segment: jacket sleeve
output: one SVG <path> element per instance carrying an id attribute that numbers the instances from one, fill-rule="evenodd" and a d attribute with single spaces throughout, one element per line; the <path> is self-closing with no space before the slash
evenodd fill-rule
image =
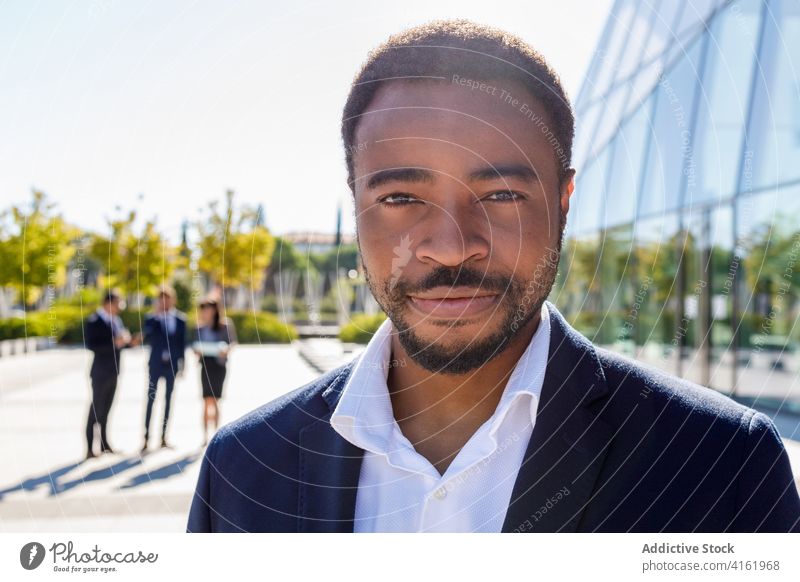
<path id="1" fill-rule="evenodd" d="M 147 315 L 143 325 L 143 342 L 147 345 L 152 346 L 153 341 L 156 330 L 155 325 L 157 325 L 157 321 L 151 315 Z"/>
<path id="2" fill-rule="evenodd" d="M 737 486 L 737 511 L 731 530 L 739 532 L 800 532 L 800 500 L 787 453 L 772 421 L 764 413 L 756 412 L 751 418 Z"/>
<path id="3" fill-rule="evenodd" d="M 186 317 L 182 314 L 180 314 L 175 317 L 175 345 L 169 347 L 177 352 L 176 360 L 182 362 L 186 356 L 186 335 L 189 331 L 189 325 L 186 321 Z"/>
<path id="4" fill-rule="evenodd" d="M 211 475 L 214 470 L 213 454 L 216 444 L 216 435 L 210 441 L 201 463 L 198 480 L 191 504 L 186 531 L 189 533 L 208 533 L 212 532 L 212 525 L 211 514 L 212 510 L 211 487 Z"/>
<path id="5" fill-rule="evenodd" d="M 182 360 L 185 358 L 185 354 L 187 343 L 188 338 L 189 328 L 187 320 L 184 316 L 181 316 L 179 321 L 183 322 L 182 323 L 178 334 L 178 345 L 176 346 L 178 350 L 178 359 Z"/>

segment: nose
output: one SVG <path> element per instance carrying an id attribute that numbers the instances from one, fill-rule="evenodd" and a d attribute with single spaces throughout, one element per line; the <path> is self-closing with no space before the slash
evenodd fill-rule
<path id="1" fill-rule="evenodd" d="M 421 241 L 415 249 L 416 257 L 422 263 L 436 263 L 449 267 L 459 266 L 463 263 L 478 261 L 487 257 L 491 251 L 488 234 L 489 226 L 488 219 L 477 205 L 465 202 L 437 208 L 422 220 L 417 227 L 423 231 L 423 236 L 414 237 Z"/>

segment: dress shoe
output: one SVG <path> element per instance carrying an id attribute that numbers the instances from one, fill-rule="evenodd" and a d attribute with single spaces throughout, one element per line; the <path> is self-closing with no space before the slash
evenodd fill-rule
<path id="1" fill-rule="evenodd" d="M 101 449 L 101 453 L 105 453 L 116 454 L 116 452 L 112 447 L 108 446 Z"/>
<path id="2" fill-rule="evenodd" d="M 85 457 L 85 460 L 91 459 L 97 457 L 97 455 L 92 451 L 88 451 Z"/>

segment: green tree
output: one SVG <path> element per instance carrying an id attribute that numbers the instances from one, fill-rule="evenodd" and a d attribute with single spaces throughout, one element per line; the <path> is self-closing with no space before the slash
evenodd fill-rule
<path id="1" fill-rule="evenodd" d="M 280 271 L 304 271 L 308 269 L 316 269 L 310 256 L 306 255 L 299 251 L 295 245 L 289 241 L 279 236 L 274 236 L 275 242 L 274 248 L 268 269 L 268 276 L 271 277 L 276 273 Z"/>
<path id="2" fill-rule="evenodd" d="M 245 205 L 237 210 L 234 204 L 234 192 L 230 190 L 226 192 L 225 208 L 221 209 L 216 201 L 209 204 L 209 214 L 206 219 L 198 222 L 197 227 L 199 235 L 199 254 L 198 267 L 200 271 L 208 276 L 213 284 L 217 284 L 227 291 L 243 286 L 252 292 L 261 288 L 275 248 L 275 239 L 261 222 L 259 210 Z"/>
<path id="3" fill-rule="evenodd" d="M 90 245 L 89 255 L 102 265 L 101 284 L 105 287 L 116 287 L 128 296 L 138 292 L 147 295 L 153 295 L 159 286 L 169 281 L 178 261 L 178 250 L 168 243 L 158 231 L 154 219 L 145 223 L 140 233 L 135 232 L 136 211 L 130 211 L 125 218 L 109 221 L 110 237 L 95 235 Z"/>
<path id="4" fill-rule="evenodd" d="M 745 268 L 745 278 L 748 290 L 753 293 L 762 293 L 774 296 L 780 288 L 787 288 L 789 295 L 794 295 L 800 280 L 800 267 L 798 267 L 797 247 L 800 240 L 800 234 L 787 216 L 778 214 L 772 223 L 763 223 L 754 229 L 744 244 L 745 256 L 743 261 Z"/>
<path id="5" fill-rule="evenodd" d="M 14 288 L 18 292 L 20 301 L 27 306 L 34 304 L 41 296 L 44 289 L 48 287 L 57 288 L 64 285 L 67 275 L 67 266 L 75 251 L 71 242 L 77 238 L 79 231 L 66 223 L 62 217 L 54 212 L 54 204 L 49 203 L 45 194 L 41 191 L 33 190 L 31 203 L 29 207 L 16 206 L 3 213 L 2 220 L 3 227 L 0 231 L 0 285 Z"/>
<path id="6" fill-rule="evenodd" d="M 318 254 L 310 254 L 310 259 L 319 272 L 323 273 L 336 272 L 342 268 L 346 270 L 357 269 L 359 252 L 356 244 L 343 244 L 336 248 L 332 249 L 326 253 Z"/>

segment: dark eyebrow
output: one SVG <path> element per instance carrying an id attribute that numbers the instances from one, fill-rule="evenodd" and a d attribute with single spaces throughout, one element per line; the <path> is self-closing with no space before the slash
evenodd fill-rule
<path id="1" fill-rule="evenodd" d="M 506 164 L 504 165 L 491 166 L 474 171 L 469 174 L 469 181 L 492 180 L 506 178 L 517 178 L 529 182 L 534 182 L 539 180 L 538 174 L 533 169 L 526 165 L 520 164 Z"/>
<path id="2" fill-rule="evenodd" d="M 434 181 L 433 175 L 430 171 L 418 168 L 391 168 L 377 171 L 371 175 L 367 183 L 367 188 L 372 189 L 392 181 L 403 182 L 425 182 L 429 183 Z"/>

